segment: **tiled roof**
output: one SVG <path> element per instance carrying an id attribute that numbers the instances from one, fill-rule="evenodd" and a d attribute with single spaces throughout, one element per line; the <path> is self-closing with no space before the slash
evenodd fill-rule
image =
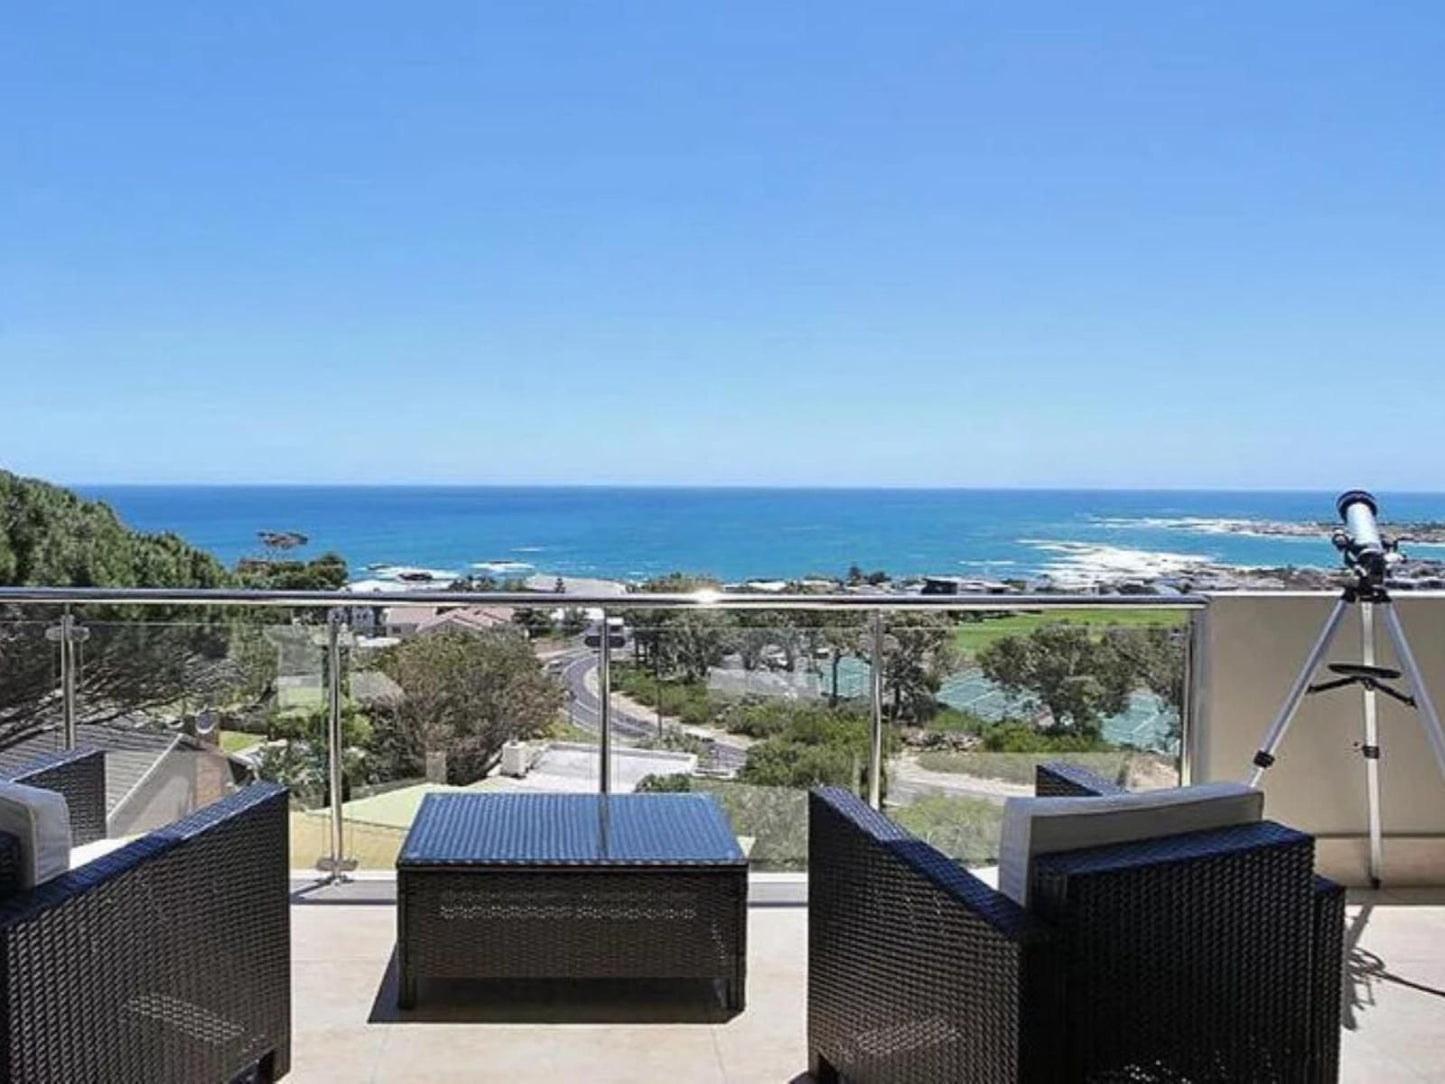
<path id="1" fill-rule="evenodd" d="M 466 630 L 488 629 L 509 623 L 513 615 L 513 608 L 496 606 L 469 606 L 444 611 L 421 622 L 417 628 L 418 632 L 434 631 L 449 628 L 458 628 Z"/>

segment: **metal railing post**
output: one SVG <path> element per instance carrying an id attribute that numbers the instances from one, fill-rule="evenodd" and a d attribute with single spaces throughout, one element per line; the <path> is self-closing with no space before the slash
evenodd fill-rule
<path id="1" fill-rule="evenodd" d="M 600 739 L 599 792 L 604 795 L 611 792 L 611 730 L 610 724 L 611 708 L 610 698 L 611 692 L 610 672 L 611 658 L 611 635 L 607 609 L 602 609 L 600 622 L 598 678 L 600 707 L 599 712 L 599 723 Z"/>
<path id="2" fill-rule="evenodd" d="M 1198 701 L 1198 691 L 1196 684 L 1200 676 L 1199 661 L 1201 650 L 1200 638 L 1205 634 L 1205 626 L 1200 615 L 1207 615 L 1207 611 L 1192 611 L 1188 614 L 1183 651 L 1182 700 L 1180 707 L 1180 731 L 1179 780 L 1180 786 L 1190 786 L 1193 781 L 1195 752 L 1194 748 Z"/>
<path id="3" fill-rule="evenodd" d="M 45 632 L 46 638 L 58 644 L 62 717 L 62 735 L 64 749 L 75 749 L 77 742 L 77 662 L 75 645 L 88 637 L 89 629 L 76 625 L 70 608 L 66 605 L 57 625 L 49 627 Z"/>
<path id="4" fill-rule="evenodd" d="M 875 610 L 870 613 L 869 622 L 871 649 L 870 682 L 870 735 L 868 773 L 868 804 L 876 810 L 881 807 L 882 755 L 883 743 L 883 699 L 884 623 L 881 611 Z"/>
<path id="5" fill-rule="evenodd" d="M 341 658 L 341 645 L 345 624 L 345 613 L 339 608 L 334 608 L 328 614 L 327 637 L 327 735 L 328 781 L 330 796 L 330 851 L 326 865 L 331 880 L 344 880 L 346 870 L 355 865 L 345 858 L 343 797 L 344 787 Z"/>
<path id="6" fill-rule="evenodd" d="M 63 715 L 63 742 L 65 750 L 74 749 L 77 743 L 76 728 L 76 686 L 74 641 L 75 629 L 73 614 L 67 609 L 60 619 L 60 647 Z"/>

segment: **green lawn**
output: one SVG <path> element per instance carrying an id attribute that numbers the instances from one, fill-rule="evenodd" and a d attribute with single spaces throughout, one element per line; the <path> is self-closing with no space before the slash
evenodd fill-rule
<path id="1" fill-rule="evenodd" d="M 222 750 L 227 753 L 239 753 L 258 744 L 263 740 L 263 736 L 245 732 L 225 730 L 220 731 L 220 742 Z"/>
<path id="2" fill-rule="evenodd" d="M 554 722 L 549 735 L 553 740 L 566 742 L 595 743 L 599 740 L 597 735 L 574 724 L 564 715 L 559 715 Z"/>
<path id="3" fill-rule="evenodd" d="M 955 631 L 955 644 L 964 654 L 973 655 L 983 647 L 1007 636 L 1025 635 L 1042 625 L 1064 621 L 1094 627 L 1122 626 L 1135 627 L 1157 625 L 1176 627 L 1187 623 L 1190 611 L 1183 609 L 1154 609 L 1118 608 L 1006 614 L 976 622 L 964 622 Z"/>

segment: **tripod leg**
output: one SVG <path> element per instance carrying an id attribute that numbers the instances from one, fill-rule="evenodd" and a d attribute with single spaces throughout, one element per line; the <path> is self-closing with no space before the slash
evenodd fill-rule
<path id="1" fill-rule="evenodd" d="M 1265 770 L 1274 762 L 1274 754 L 1282 740 L 1314 675 L 1327 651 L 1344 615 L 1349 602 L 1343 597 L 1337 601 L 1308 656 L 1286 699 L 1272 723 L 1253 761 L 1253 769 L 1247 781 L 1250 786 L 1257 788 Z"/>
<path id="2" fill-rule="evenodd" d="M 1371 888 L 1380 888 L 1383 865 L 1383 849 L 1380 806 L 1378 725 L 1376 691 L 1369 683 L 1363 684 L 1364 741 L 1361 751 L 1365 759 L 1367 795 L 1369 842 L 1369 875 Z M 1375 666 L 1374 608 L 1371 602 L 1360 602 L 1361 623 L 1362 661 L 1367 666 Z"/>
<path id="3" fill-rule="evenodd" d="M 1397 614 L 1392 604 L 1385 604 L 1384 609 L 1385 624 L 1401 668 L 1408 682 L 1418 710 L 1425 724 L 1426 735 L 1431 745 L 1443 776 L 1445 776 L 1445 733 Z"/>

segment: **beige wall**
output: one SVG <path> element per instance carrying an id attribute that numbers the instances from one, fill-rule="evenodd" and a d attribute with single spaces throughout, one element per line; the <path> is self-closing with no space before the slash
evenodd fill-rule
<path id="1" fill-rule="evenodd" d="M 1191 745 L 1193 780 L 1241 779 L 1335 602 L 1328 596 L 1215 595 L 1201 616 L 1195 656 L 1195 723 Z M 1363 761 L 1356 747 L 1362 736 L 1361 696 L 1357 688 L 1306 697 L 1264 781 L 1267 816 L 1323 837 L 1318 849 L 1323 871 L 1353 883 L 1363 883 L 1367 816 Z M 1386 883 L 1445 883 L 1445 783 L 1418 714 L 1382 695 L 1379 699 L 1383 827 L 1387 838 Z M 1402 597 L 1396 606 L 1435 703 L 1445 711 L 1445 599 Z M 1360 660 L 1360 618 L 1352 607 L 1326 661 Z M 1378 663 L 1396 665 L 1384 628 L 1377 628 Z"/>

